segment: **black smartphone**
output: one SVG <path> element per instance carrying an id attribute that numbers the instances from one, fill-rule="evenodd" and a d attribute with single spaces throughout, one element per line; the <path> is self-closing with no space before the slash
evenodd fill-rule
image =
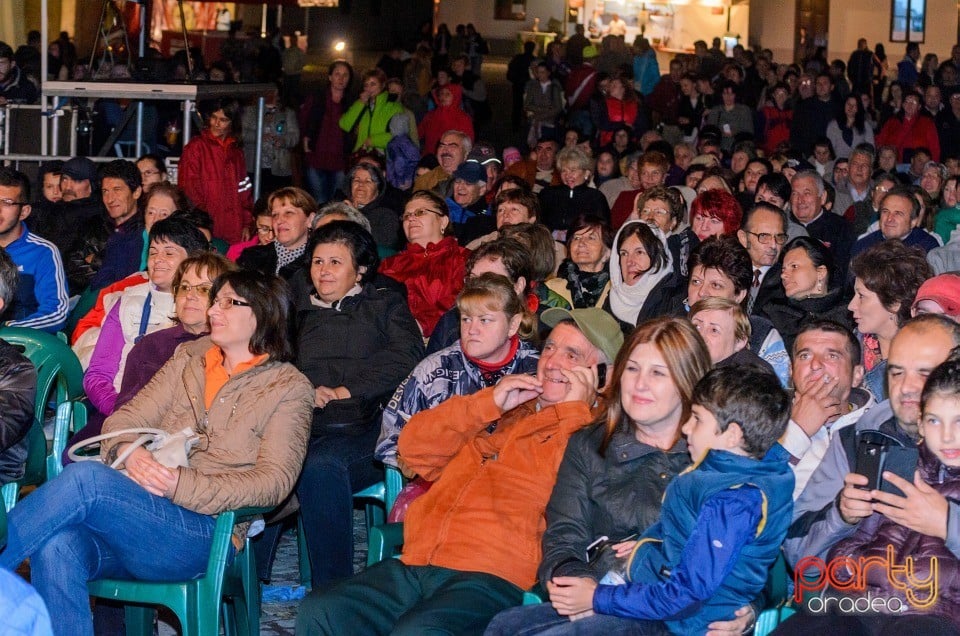
<path id="1" fill-rule="evenodd" d="M 918 449 L 914 447 L 895 446 L 888 449 L 881 469 L 895 474 L 913 484 L 919 454 Z M 885 492 L 903 497 L 905 494 L 897 487 L 882 477 L 882 472 L 880 479 L 881 483 L 880 490 Z"/>
<path id="2" fill-rule="evenodd" d="M 608 365 L 604 363 L 598 363 L 597 368 L 598 387 L 603 388 L 606 383 L 607 375 L 607 371 Z"/>
<path id="3" fill-rule="evenodd" d="M 884 452 L 889 443 L 884 434 L 874 435 L 872 430 L 858 437 L 855 473 L 868 477 L 868 483 L 860 488 L 867 490 L 873 490 L 879 487 L 879 482 Z"/>
<path id="4" fill-rule="evenodd" d="M 867 485 L 860 487 L 865 490 L 879 490 L 900 496 L 905 496 L 901 490 L 882 477 L 883 471 L 889 471 L 912 483 L 918 459 L 918 449 L 913 446 L 905 446 L 896 438 L 879 431 L 862 431 L 857 436 L 856 473 L 866 476 L 868 480 Z"/>

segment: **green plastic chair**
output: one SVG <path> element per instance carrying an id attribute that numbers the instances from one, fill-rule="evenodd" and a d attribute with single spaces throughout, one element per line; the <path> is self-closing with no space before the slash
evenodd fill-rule
<path id="1" fill-rule="evenodd" d="M 365 489 L 353 494 L 353 499 L 364 501 L 365 518 L 368 537 L 371 528 L 385 524 L 386 516 L 392 508 L 399 493 L 407 481 L 396 467 L 386 465 L 384 481 L 378 482 Z M 298 555 L 298 561 L 301 586 L 310 587 L 312 579 L 308 553 L 305 542 L 302 518 L 298 515 L 297 521 Z"/>
<path id="2" fill-rule="evenodd" d="M 222 600 L 225 592 L 233 592 L 230 601 L 234 607 L 225 610 L 227 634 L 259 635 L 259 592 L 249 539 L 228 569 L 227 564 L 235 522 L 270 510 L 262 508 L 245 508 L 240 510 L 223 512 L 218 515 L 206 572 L 201 578 L 183 582 L 165 583 L 106 579 L 89 582 L 89 595 L 125 603 L 126 632 L 128 636 L 150 636 L 153 632 L 153 605 L 163 605 L 173 611 L 180 621 L 182 636 L 216 636 L 220 633 Z"/>
<path id="3" fill-rule="evenodd" d="M 403 541 L 403 523 L 391 523 L 371 527 L 368 532 L 368 544 L 367 567 L 371 566 L 387 558 L 399 556 Z"/>
<path id="4" fill-rule="evenodd" d="M 222 608 L 226 635 L 259 636 L 260 594 L 254 556 L 248 537 L 243 548 L 235 557 L 232 563 L 223 573 Z M 58 407 L 54 430 L 53 450 L 47 461 L 47 472 L 51 479 L 63 471 L 62 457 L 69 435 L 85 427 L 87 414 L 85 405 L 81 401 L 61 403 Z M 139 616 L 140 608 L 128 608 L 127 619 L 130 626 L 128 633 L 141 633 L 143 620 L 152 626 L 152 608 L 148 608 L 144 616 Z M 235 513 L 239 519 L 268 512 L 269 508 L 245 508 Z M 221 514 L 215 533 L 219 531 Z M 158 600 L 156 604 L 168 604 Z M 208 562 L 208 573 L 211 566 Z"/>
<path id="5" fill-rule="evenodd" d="M 35 329 L 12 327 L 0 328 L 0 338 L 23 348 L 25 356 L 33 362 L 37 372 L 37 389 L 35 403 L 34 421 L 28 433 L 28 455 L 24 475 L 20 480 L 3 486 L 2 491 L 5 507 L 8 511 L 14 506 L 22 488 L 28 486 L 39 486 L 47 479 L 47 444 L 43 429 L 45 410 L 51 401 L 57 404 L 83 397 L 83 370 L 78 360 L 68 345 L 58 337 Z"/>
<path id="6" fill-rule="evenodd" d="M 85 404 L 80 400 L 64 402 L 58 405 L 55 419 L 53 443 L 51 452 L 47 459 L 47 475 L 49 480 L 59 475 L 63 470 L 62 458 L 70 435 L 84 428 L 87 422 L 87 412 Z"/>

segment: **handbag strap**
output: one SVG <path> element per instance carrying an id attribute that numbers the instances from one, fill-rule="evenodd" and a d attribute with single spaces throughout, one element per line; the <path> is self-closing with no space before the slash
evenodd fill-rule
<path id="1" fill-rule="evenodd" d="M 98 458 L 94 456 L 78 455 L 77 452 L 85 448 L 106 440 L 129 434 L 139 434 L 138 438 L 125 449 L 110 466 L 115 469 L 119 466 L 138 448 L 152 441 L 159 435 L 166 435 L 165 431 L 155 428 L 131 428 L 102 434 L 77 442 L 68 449 L 68 456 L 73 462 L 97 460 Z"/>

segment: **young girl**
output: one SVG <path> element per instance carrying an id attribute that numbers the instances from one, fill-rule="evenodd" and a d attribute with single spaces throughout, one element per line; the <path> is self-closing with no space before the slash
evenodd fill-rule
<path id="1" fill-rule="evenodd" d="M 865 568 L 866 590 L 850 593 L 859 596 L 885 597 L 887 608 L 903 608 L 898 617 L 884 616 L 883 621 L 898 621 L 898 628 L 907 628 L 902 622 L 917 621 L 921 614 L 929 620 L 943 620 L 944 628 L 927 625 L 920 633 L 958 633 L 945 626 L 960 621 L 960 588 L 956 585 L 960 572 L 960 559 L 946 544 L 951 503 L 960 497 L 960 348 L 955 348 L 947 360 L 930 373 L 921 395 L 921 405 L 919 458 L 913 488 L 902 480 L 893 483 L 906 491 L 911 499 L 924 498 L 932 512 L 927 518 L 942 515 L 943 523 L 935 532 L 937 537 L 900 524 L 891 517 L 896 516 L 893 504 L 904 499 L 878 492 L 874 504 L 875 514 L 863 522 L 853 536 L 836 544 L 829 554 L 827 562 L 842 557 L 850 557 L 856 562 L 864 558 L 888 559 L 888 548 L 893 550 L 893 563 L 902 566 L 908 557 L 912 559 L 911 581 L 928 581 L 933 571 L 932 559 L 937 558 L 936 588 L 912 586 L 914 603 L 922 605 L 930 599 L 930 607 L 922 608 L 910 603 L 903 590 L 896 588 L 888 578 L 886 567 Z M 875 615 L 857 619 L 866 623 L 877 619 Z"/>

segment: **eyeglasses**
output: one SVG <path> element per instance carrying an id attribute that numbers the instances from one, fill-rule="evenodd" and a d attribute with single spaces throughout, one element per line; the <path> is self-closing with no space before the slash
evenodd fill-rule
<path id="1" fill-rule="evenodd" d="M 257 226 L 257 233 L 265 235 L 274 234 L 274 229 L 270 226 Z"/>
<path id="2" fill-rule="evenodd" d="M 186 296 L 193 292 L 200 296 L 208 296 L 211 289 L 212 289 L 212 285 L 208 283 L 203 283 L 195 285 L 185 284 L 187 283 L 180 283 L 175 290 L 176 295 L 182 295 Z"/>
<path id="3" fill-rule="evenodd" d="M 758 241 L 762 244 L 769 244 L 771 241 L 775 241 L 778 245 L 782 245 L 786 243 L 789 237 L 787 234 L 756 233 L 748 231 L 746 233 L 757 238 Z"/>
<path id="4" fill-rule="evenodd" d="M 234 298 L 226 297 L 221 298 L 215 298 L 211 304 L 218 306 L 220 309 L 225 311 L 235 306 L 244 307 L 250 307 L 251 303 Z"/>
<path id="5" fill-rule="evenodd" d="M 160 174 L 160 170 L 151 169 L 147 169 L 149 170 L 142 170 L 141 173 L 142 176 L 152 176 Z"/>
<path id="6" fill-rule="evenodd" d="M 9 208 L 10 207 L 20 207 L 27 204 L 25 202 L 21 202 L 15 201 L 11 199 L 5 198 L 0 198 L 0 206 Z"/>
<path id="7" fill-rule="evenodd" d="M 439 216 L 444 216 L 443 214 L 435 210 L 421 208 L 406 212 L 401 216 L 401 220 L 405 222 L 414 218 L 418 219 L 423 217 L 428 214 L 433 214 Z"/>
<path id="8" fill-rule="evenodd" d="M 660 218 L 664 218 L 670 216 L 671 212 L 665 209 L 659 209 L 645 208 L 641 211 L 641 215 L 652 215 Z"/>

